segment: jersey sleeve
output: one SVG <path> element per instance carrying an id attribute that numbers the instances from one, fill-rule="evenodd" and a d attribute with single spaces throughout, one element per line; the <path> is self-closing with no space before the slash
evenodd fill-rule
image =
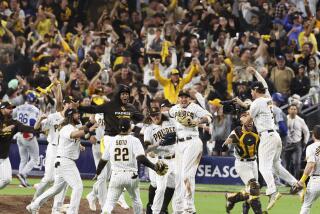
<path id="1" fill-rule="evenodd" d="M 148 142 L 152 143 L 152 129 L 150 126 L 146 128 L 144 132 L 144 142 Z"/>
<path id="2" fill-rule="evenodd" d="M 309 146 L 308 148 L 307 146 L 306 153 L 306 158 L 307 162 L 316 162 L 316 158 L 315 153 L 313 147 Z"/>
<path id="3" fill-rule="evenodd" d="M 170 109 L 168 112 L 168 116 L 171 118 L 174 118 L 175 117 L 175 113 L 177 110 L 176 104 L 175 106 L 174 106 L 171 108 Z"/>
<path id="4" fill-rule="evenodd" d="M 139 139 L 138 138 L 134 138 L 133 152 L 136 158 L 137 157 L 143 155 L 145 155 L 145 153 L 142 145 Z"/>
<path id="5" fill-rule="evenodd" d="M 75 130 L 71 128 L 72 126 L 70 125 L 68 125 L 66 126 L 61 129 L 59 134 L 62 138 L 71 139 L 71 133 Z"/>
<path id="6" fill-rule="evenodd" d="M 259 107 L 258 109 L 257 102 L 253 102 L 250 106 L 249 112 L 251 117 L 253 118 L 257 116 L 256 115 L 258 114 Z"/>
<path id="7" fill-rule="evenodd" d="M 199 118 L 201 118 L 205 116 L 208 116 L 212 118 L 212 117 L 211 113 L 210 113 L 199 105 L 197 104 L 195 104 L 191 107 L 193 107 L 194 112 L 196 112 L 196 116 Z"/>
<path id="8" fill-rule="evenodd" d="M 110 160 L 110 142 L 109 142 L 105 144 L 105 141 L 108 141 L 107 137 L 104 137 L 103 140 L 100 145 L 104 144 L 102 145 L 104 145 L 104 149 L 103 154 L 101 158 L 104 160 Z"/>

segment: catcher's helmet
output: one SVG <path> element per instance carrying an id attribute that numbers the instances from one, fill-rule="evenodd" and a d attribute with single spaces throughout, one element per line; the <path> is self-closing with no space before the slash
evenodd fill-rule
<path id="1" fill-rule="evenodd" d="M 36 95 L 34 93 L 30 92 L 26 94 L 26 99 L 27 101 L 32 103 L 36 101 L 37 99 Z"/>

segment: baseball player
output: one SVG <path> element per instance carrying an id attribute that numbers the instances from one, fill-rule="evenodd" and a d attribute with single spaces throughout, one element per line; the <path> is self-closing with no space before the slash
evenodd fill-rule
<path id="1" fill-rule="evenodd" d="M 298 191 L 303 187 L 305 186 L 305 182 L 308 177 L 310 176 L 309 183 L 308 183 L 304 198 L 302 208 L 301 206 L 300 214 L 309 214 L 310 212 L 311 207 L 313 203 L 320 195 L 320 188 L 319 190 L 320 182 L 320 125 L 316 125 L 313 129 L 313 137 L 314 143 L 313 143 L 307 147 L 306 152 L 306 156 L 307 164 L 304 170 L 304 174 L 303 175 L 299 181 L 296 186 L 298 189 Z"/>
<path id="2" fill-rule="evenodd" d="M 267 206 L 268 210 L 272 208 L 277 200 L 282 196 L 277 190 L 274 179 L 273 172 L 277 176 L 286 181 L 289 185 L 293 186 L 298 181 L 281 165 L 280 154 L 281 156 L 282 144 L 281 139 L 279 135 L 275 130 L 275 125 L 272 108 L 273 107 L 271 97 L 269 92 L 267 88 L 267 84 L 261 75 L 253 68 L 249 67 L 248 70 L 255 75 L 258 81 L 252 83 L 251 90 L 251 95 L 254 100 L 250 106 L 249 113 L 254 122 L 260 137 L 260 143 L 258 148 L 259 164 L 259 169 L 267 185 L 266 195 L 270 196 L 269 197 L 269 202 Z"/>
<path id="3" fill-rule="evenodd" d="M 40 116 L 35 125 L 35 130 L 41 127 L 43 131 L 48 132 L 47 138 L 48 144 L 46 152 L 45 167 L 45 172 L 43 177 L 39 183 L 35 185 L 36 192 L 34 194 L 33 199 L 35 199 L 41 195 L 46 189 L 54 180 L 54 169 L 55 161 L 57 154 L 57 149 L 59 142 L 59 130 L 60 126 L 64 119 L 64 115 L 67 110 L 71 108 L 76 101 L 73 97 L 69 96 L 63 100 L 63 110 L 59 112 L 52 113 L 47 116 L 45 115 Z M 59 210 L 63 203 L 64 197 L 64 191 L 63 191 L 55 197 L 54 204 L 52 209 L 54 213 Z"/>
<path id="4" fill-rule="evenodd" d="M 243 206 L 243 214 L 248 214 L 250 206 L 251 206 L 255 214 L 262 214 L 261 203 L 259 199 L 260 191 L 260 186 L 258 182 L 258 168 L 256 158 L 256 153 L 259 141 L 259 137 L 257 132 L 254 127 L 248 111 L 243 111 L 240 115 L 240 119 L 242 126 L 238 126 L 232 131 L 227 139 L 224 144 L 227 145 L 233 144 L 235 146 L 234 155 L 236 159 L 235 162 L 235 168 L 238 174 L 243 182 L 246 186 L 246 190 L 236 193 L 226 193 L 226 198 L 227 202 L 226 207 L 226 212 L 229 213 L 237 202 L 244 201 L 246 202 Z"/>
<path id="5" fill-rule="evenodd" d="M 175 145 L 176 141 L 175 126 L 175 122 L 171 119 L 161 113 L 160 108 L 151 108 L 149 113 L 152 121 L 152 124 L 145 129 L 144 136 L 144 142 L 147 147 L 147 152 L 152 151 L 157 155 L 157 159 L 162 161 L 168 165 L 168 171 L 166 175 L 162 176 L 156 175 L 156 187 L 155 194 L 152 205 L 152 213 L 155 214 L 163 213 L 167 213 L 167 208 L 173 195 L 175 186 L 175 166 L 174 168 L 175 160 Z M 164 195 L 167 190 L 167 196 Z"/>
<path id="6" fill-rule="evenodd" d="M 17 142 L 20 156 L 19 173 L 17 176 L 22 186 L 26 187 L 30 186 L 26 180 L 27 176 L 33 168 L 33 167 L 37 165 L 39 160 L 39 147 L 36 136 L 34 134 L 26 132 L 17 134 Z M 17 120 L 25 125 L 33 127 L 39 115 L 40 110 L 34 105 L 37 100 L 36 94 L 29 92 L 26 96 L 26 103 L 17 107 L 13 110 L 13 118 Z M 29 159 L 30 156 L 30 161 Z"/>
<path id="7" fill-rule="evenodd" d="M 57 156 L 55 164 L 55 178 L 53 186 L 34 200 L 33 202 L 26 207 L 27 211 L 31 213 L 36 213 L 43 203 L 45 203 L 48 199 L 57 194 L 61 191 L 68 185 L 72 188 L 72 192 L 70 200 L 70 204 L 67 213 L 74 214 L 78 213 L 79 206 L 83 189 L 83 186 L 81 178 L 75 162 L 79 157 L 81 150 L 84 150 L 80 143 L 80 138 L 93 131 L 96 127 L 95 125 L 91 126 L 92 124 L 77 128 L 77 125 L 80 124 L 80 115 L 77 109 L 69 109 L 65 111 L 65 119 L 60 126 L 62 127 L 59 132 L 59 142 L 57 152 Z"/>
<path id="8" fill-rule="evenodd" d="M 137 161 L 154 170 L 161 175 L 165 175 L 167 171 L 168 167 L 165 163 L 159 161 L 155 164 L 151 163 L 145 156 L 145 153 L 142 145 L 139 139 L 129 134 L 131 131 L 131 125 L 130 120 L 123 119 L 119 121 L 119 126 L 120 134 L 115 136 L 105 136 L 103 141 L 109 142 L 98 165 L 97 174 L 98 176 L 105 165 L 109 160 L 111 163 L 111 169 L 112 173 L 108 190 L 107 199 L 104 205 L 102 213 L 111 214 L 115 204 L 125 187 L 133 200 L 134 214 L 143 214 L 143 209 L 140 197 Z"/>
<path id="9" fill-rule="evenodd" d="M 196 212 L 194 202 L 195 180 L 195 176 L 202 154 L 203 145 L 199 137 L 198 124 L 211 123 L 212 119 L 212 115 L 206 110 L 201 107 L 197 104 L 191 102 L 190 96 L 188 92 L 183 90 L 179 92 L 179 104 L 172 107 L 169 111 L 169 116 L 176 120 L 176 130 L 178 141 L 176 152 L 176 185 L 175 192 L 176 213 L 192 213 Z"/>
<path id="10" fill-rule="evenodd" d="M 14 135 L 18 132 L 26 132 L 30 133 L 35 132 L 34 128 L 29 126 L 24 125 L 18 121 L 12 119 L 12 113 L 14 106 L 7 102 L 2 102 L 0 105 L 0 189 L 2 189 L 10 183 L 12 179 L 12 170 L 9 158 L 9 153 L 10 145 L 12 141 Z"/>
<path id="11" fill-rule="evenodd" d="M 111 175 L 111 167 L 110 162 L 108 162 L 102 171 L 102 173 L 97 177 L 97 181 L 94 184 L 92 190 L 86 197 L 88 201 L 89 205 L 89 208 L 93 211 L 97 210 L 96 209 L 96 204 L 97 198 L 101 208 L 103 207 L 107 196 L 107 186 L 106 181 L 110 179 Z M 95 136 L 91 136 L 91 141 L 93 137 L 96 142 L 96 143 L 92 145 L 92 149 L 93 155 L 95 162 L 96 167 L 97 167 L 106 146 L 109 142 L 105 142 L 103 139 L 105 127 L 104 128 L 104 123 L 103 114 L 95 114 L 94 117 L 94 121 L 96 121 L 98 126 L 96 130 L 95 131 Z M 118 203 L 121 207 L 125 209 L 129 209 L 129 207 L 126 202 L 123 193 L 119 198 Z"/>

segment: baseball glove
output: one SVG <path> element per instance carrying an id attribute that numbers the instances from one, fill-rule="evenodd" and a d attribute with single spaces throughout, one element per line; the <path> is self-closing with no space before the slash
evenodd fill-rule
<path id="1" fill-rule="evenodd" d="M 155 165 L 155 170 L 158 175 L 162 176 L 166 174 L 168 170 L 168 165 L 161 161 L 158 161 Z"/>
<path id="2" fill-rule="evenodd" d="M 184 116 L 182 117 L 178 117 L 177 120 L 179 123 L 187 127 L 193 127 L 197 126 L 197 123 L 189 116 Z"/>
<path id="3" fill-rule="evenodd" d="M 302 190 L 303 190 L 304 186 L 301 186 L 297 181 L 297 183 L 293 185 L 290 189 L 290 194 L 296 194 Z"/>
<path id="4" fill-rule="evenodd" d="M 176 133 L 174 132 L 170 132 L 172 133 L 167 133 L 162 139 L 159 144 L 161 146 L 167 146 L 172 145 L 176 143 Z"/>

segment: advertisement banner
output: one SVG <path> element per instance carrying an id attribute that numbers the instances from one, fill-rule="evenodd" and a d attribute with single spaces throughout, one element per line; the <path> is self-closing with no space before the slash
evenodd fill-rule
<path id="1" fill-rule="evenodd" d="M 242 184 L 241 180 L 237 174 L 234 167 L 234 157 L 220 157 L 204 156 L 201 160 L 197 171 L 196 178 L 196 183 L 207 184 L 230 184 L 228 185 Z M 91 148 L 91 144 L 87 142 L 81 143 L 86 147 L 85 151 L 80 153 L 80 158 L 76 162 L 79 170 L 83 178 L 93 178 L 96 170 L 95 167 Z M 39 160 L 38 164 L 32 171 L 30 175 L 37 176 L 43 176 L 44 172 L 45 161 L 47 142 L 43 140 L 38 139 L 39 145 Z M 20 158 L 17 144 L 11 144 L 10 155 L 9 155 L 14 174 L 17 173 L 19 166 Z M 145 177 L 143 170 L 140 166 L 140 176 Z"/>

